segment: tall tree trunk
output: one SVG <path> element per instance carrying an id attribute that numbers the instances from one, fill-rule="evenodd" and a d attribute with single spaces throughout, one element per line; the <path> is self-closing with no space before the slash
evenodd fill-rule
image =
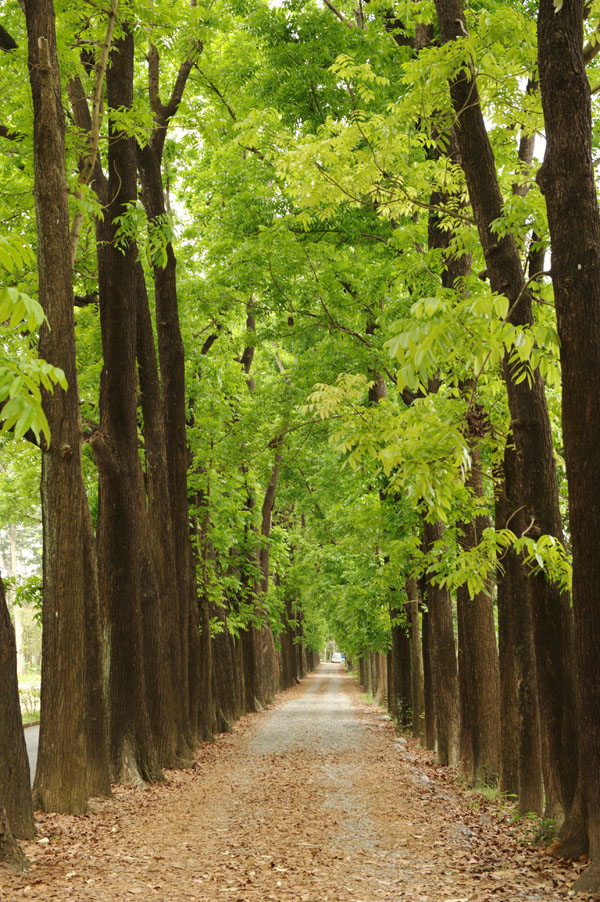
<path id="1" fill-rule="evenodd" d="M 21 716 L 16 665 L 16 648 L 15 635 L 5 598 L 4 584 L 0 576 L 0 683 L 3 688 L 0 694 L 0 810 L 5 809 L 12 836 L 31 840 L 35 834 L 30 781 L 29 764 Z M 7 833 L 5 850 L 0 840 L 0 861 L 16 854 Z"/>
<path id="2" fill-rule="evenodd" d="M 209 568 L 214 569 L 215 552 L 211 544 L 209 535 L 210 517 L 210 469 L 207 475 L 206 489 L 197 493 L 194 507 L 197 512 L 192 519 L 195 540 L 192 550 L 192 559 L 194 566 L 194 576 L 190 578 L 190 589 L 195 597 L 196 614 L 199 624 L 199 631 L 198 643 L 193 656 L 198 658 L 198 672 L 190 676 L 190 687 L 197 700 L 197 710 L 195 714 L 195 722 L 200 738 L 205 741 L 211 738 L 217 729 L 216 714 L 216 702 L 217 696 L 213 690 L 215 678 L 213 663 L 213 657 L 215 646 L 211 636 L 209 589 L 210 585 Z M 194 611 L 194 600 L 190 597 L 190 611 Z M 200 580 L 196 579 L 195 572 L 202 574 Z M 190 650 L 194 646 L 190 640 Z"/>
<path id="3" fill-rule="evenodd" d="M 522 562 L 512 549 L 508 549 L 502 563 L 504 572 L 499 589 L 499 606 L 508 623 L 511 645 L 510 649 L 504 649 L 505 654 L 511 654 L 513 659 L 517 698 L 517 738 L 515 744 L 517 763 L 519 809 L 521 813 L 535 812 L 541 816 L 543 808 L 541 743 L 532 619 L 530 582 Z M 509 527 L 519 536 L 527 529 L 519 487 L 519 473 L 515 452 L 510 437 L 505 449 L 503 470 L 504 474 L 505 497 L 498 510 L 499 528 Z M 548 779 L 546 789 L 547 795 L 556 795 L 556 788 L 551 787 Z"/>
<path id="4" fill-rule="evenodd" d="M 388 691 L 387 706 L 388 711 L 394 720 L 398 720 L 398 713 L 396 688 L 397 676 L 394 672 L 395 663 L 394 661 L 393 648 L 390 648 L 386 656 L 387 678 Z"/>
<path id="5" fill-rule="evenodd" d="M 111 127 L 108 153 L 109 171 L 108 195 L 110 199 L 102 221 L 97 221 L 100 313 L 104 362 L 101 378 L 100 403 L 100 428 L 90 440 L 99 469 L 98 547 L 101 592 L 107 600 L 110 635 L 110 752 L 114 780 L 125 783 L 159 779 L 161 774 L 149 716 L 145 674 L 141 588 L 145 533 L 146 501 L 138 449 L 136 348 L 137 324 L 136 246 L 130 238 L 122 237 L 117 245 L 117 218 L 123 216 L 137 195 L 135 140 Z M 124 35 L 114 46 L 107 74 L 107 96 L 110 108 L 130 108 L 133 100 L 133 34 L 124 25 Z"/>
<path id="6" fill-rule="evenodd" d="M 460 702 L 461 706 L 461 728 L 460 755 L 462 771 L 471 782 L 496 783 L 500 767 L 500 709 L 498 653 L 496 643 L 491 583 L 471 599 L 466 586 L 460 586 L 457 594 Z M 468 552 L 479 544 L 484 529 L 490 526 L 487 515 L 479 514 L 468 524 L 463 525 L 460 540 L 463 550 Z M 484 501 L 483 477 L 479 451 L 476 444 L 471 445 L 471 466 L 466 483 L 476 500 Z"/>
<path id="7" fill-rule="evenodd" d="M 136 346 L 143 424 L 148 510 L 146 535 L 142 535 L 142 612 L 145 673 L 151 723 L 161 766 L 171 767 L 188 759 L 177 756 L 181 746 L 176 715 L 178 705 L 175 700 L 178 671 L 173 666 L 174 652 L 179 638 L 173 613 L 177 606 L 177 586 L 175 576 L 175 552 L 172 526 L 161 392 L 154 345 L 154 338 L 143 270 L 139 261 L 136 265 Z"/>
<path id="8" fill-rule="evenodd" d="M 369 659 L 371 674 L 371 692 L 375 703 L 379 688 L 379 680 L 378 657 L 377 653 L 371 652 L 369 654 Z"/>
<path id="9" fill-rule="evenodd" d="M 258 562 L 261 575 L 260 584 L 256 586 L 256 598 L 260 608 L 260 596 L 266 596 L 269 585 L 269 550 L 272 516 L 281 466 L 284 437 L 283 432 L 275 441 L 275 455 L 261 510 L 261 533 L 262 543 L 259 549 Z M 263 621 L 260 628 L 256 630 L 255 639 L 257 646 L 256 660 L 258 665 L 258 685 L 259 699 L 262 704 L 269 704 L 274 700 L 279 684 L 279 660 L 272 631 L 265 611 L 262 612 Z"/>
<path id="10" fill-rule="evenodd" d="M 501 791 L 518 796 L 520 813 L 532 812 L 541 815 L 543 810 L 543 795 L 541 746 L 534 645 L 531 618 L 530 584 L 522 562 L 511 548 L 502 557 L 497 575 L 501 694 L 502 757 L 500 787 Z M 500 530 L 509 527 L 519 536 L 526 528 L 518 484 L 518 468 L 511 437 L 505 447 L 504 462 L 496 489 L 496 528 Z"/>
<path id="11" fill-rule="evenodd" d="M 441 765 L 453 765 L 457 763 L 459 755 L 459 704 L 458 675 L 453 626 L 452 603 L 449 591 L 429 580 L 427 588 L 426 601 L 429 612 L 429 636 L 433 692 L 435 699 L 436 742 L 438 759 Z M 424 520 L 424 545 L 426 551 L 430 551 L 435 541 L 443 538 L 444 528 L 440 522 L 430 523 Z"/>
<path id="12" fill-rule="evenodd" d="M 434 751 L 436 743 L 436 719 L 435 710 L 436 702 L 433 684 L 431 625 L 429 609 L 423 609 L 422 614 L 422 645 L 424 680 L 424 741 L 426 748 Z M 426 595 L 426 587 L 424 592 L 422 589 L 422 595 Z M 423 585 L 427 584 L 423 578 Z"/>
<path id="13" fill-rule="evenodd" d="M 598 452 L 600 437 L 600 222 L 592 147 L 592 127 L 590 93 L 583 56 L 584 0 L 558 5 L 549 0 L 540 0 L 538 24 L 538 63 L 547 142 L 545 158 L 537 179 L 545 196 L 552 246 L 552 272 L 558 331 L 561 345 L 563 430 L 569 497 L 570 528 L 573 557 L 573 597 L 575 624 L 575 654 L 579 723 L 579 788 L 592 867 L 576 882 L 576 889 L 592 892 L 600 891 L 600 656 L 600 614 L 597 603 L 600 586 L 600 559 L 596 551 L 600 537 L 600 478 Z"/>
<path id="14" fill-rule="evenodd" d="M 255 650 L 254 627 L 249 624 L 247 628 L 241 632 L 240 641 L 242 653 L 244 690 L 244 712 L 253 712 L 257 710 L 257 670 Z"/>
<path id="15" fill-rule="evenodd" d="M 374 655 L 377 677 L 377 690 L 375 700 L 375 704 L 382 706 L 385 702 L 388 695 L 387 670 L 387 662 L 386 655 L 379 652 Z"/>
<path id="16" fill-rule="evenodd" d="M 40 742 L 34 796 L 38 807 L 74 813 L 85 812 L 89 786 L 98 794 L 110 794 L 108 770 L 106 709 L 102 681 L 98 597 L 90 515 L 82 477 L 81 434 L 74 331 L 72 274 L 67 199 L 64 138 L 65 126 L 56 43 L 54 13 L 52 0 L 28 0 L 25 6 L 28 41 L 29 67 L 34 109 L 34 158 L 36 213 L 38 236 L 39 297 L 50 326 L 41 328 L 40 353 L 48 361 L 64 370 L 69 389 L 43 393 L 43 406 L 51 430 L 51 445 L 43 449 L 41 490 L 44 533 L 43 571 L 44 579 L 42 687 Z"/>
<path id="17" fill-rule="evenodd" d="M 411 674 L 411 685 L 412 697 L 411 701 L 412 713 L 412 727 L 414 736 L 424 741 L 425 737 L 425 702 L 423 649 L 421 636 L 418 585 L 416 579 L 412 578 L 407 581 L 407 591 L 408 601 L 407 606 L 410 634 Z"/>
<path id="18" fill-rule="evenodd" d="M 206 679 L 211 687 L 210 660 L 205 653 L 201 669 L 195 668 L 189 654 L 197 656 L 200 649 L 190 650 L 190 639 L 196 647 L 192 632 L 198 633 L 200 626 L 196 616 L 202 612 L 193 599 L 195 592 L 195 574 L 191 564 L 191 544 L 187 490 L 187 472 L 189 460 L 186 431 L 187 409 L 185 374 L 185 353 L 180 326 L 177 289 L 177 265 L 172 242 L 167 241 L 165 262 L 154 267 L 157 339 L 162 387 L 162 408 L 169 480 L 169 495 L 175 552 L 174 561 L 178 606 L 168 614 L 174 618 L 178 631 L 178 642 L 172 646 L 173 661 L 177 672 L 178 723 L 189 746 L 193 747 L 195 740 L 191 724 L 192 693 L 196 699 L 207 691 L 189 685 L 189 679 Z M 157 48 L 152 44 L 148 51 L 149 93 L 155 123 L 149 143 L 137 149 L 142 188 L 141 196 L 151 228 L 164 229 L 168 219 L 162 173 L 164 144 L 169 123 L 179 107 L 192 64 L 188 57 L 181 66 L 168 103 L 162 104 L 159 93 L 159 57 Z M 192 718 L 197 721 L 197 711 Z"/>
<path id="19" fill-rule="evenodd" d="M 411 654 L 410 641 L 406 625 L 402 623 L 396 624 L 392 623 L 391 632 L 392 643 L 390 652 L 392 681 L 388 681 L 388 704 L 400 723 L 405 728 L 409 726 L 413 719 L 411 683 Z M 392 601 L 390 612 L 392 621 L 403 613 L 404 609 L 397 609 Z"/>
<path id="20" fill-rule="evenodd" d="M 514 569 L 509 567 L 508 552 L 499 559 L 496 573 L 500 690 L 500 715 L 501 735 L 499 788 L 504 793 L 517 796 L 519 784 L 519 723 L 517 669 L 515 649 L 515 630 L 512 613 L 518 586 L 521 586 L 521 598 L 528 600 L 525 574 L 518 562 L 513 562 Z M 494 471 L 495 483 L 495 529 L 499 531 L 507 526 L 511 514 L 506 481 L 504 467 L 499 464 Z"/>
<path id="21" fill-rule="evenodd" d="M 0 863 L 7 865 L 9 869 L 18 870 L 25 869 L 28 864 L 26 857 L 16 840 L 11 830 L 6 812 L 2 805 L 0 799 Z"/>
<path id="22" fill-rule="evenodd" d="M 510 302 L 509 321 L 519 327 L 532 322 L 531 296 L 526 284 L 516 243 L 512 235 L 498 237 L 491 226 L 502 216 L 503 204 L 492 148 L 490 144 L 480 103 L 474 68 L 469 59 L 468 67 L 450 81 L 450 95 L 457 116 L 456 133 L 461 161 L 493 291 L 506 296 Z M 571 664 L 571 618 L 568 596 L 542 575 L 530 576 L 531 583 L 540 713 L 546 771 L 560 788 L 562 806 L 566 811 L 573 800 L 577 777 L 577 754 L 576 725 Z M 525 379 L 519 383 L 507 352 L 504 363 L 504 374 L 515 442 L 523 479 L 524 500 L 530 536 L 551 535 L 562 541 L 562 530 L 551 431 L 542 378 L 537 370 L 532 373 L 531 387 Z M 455 41 L 468 34 L 461 0 L 436 0 L 437 15 L 443 42 Z"/>
<path id="23" fill-rule="evenodd" d="M 283 630 L 281 634 L 281 670 L 280 685 L 283 690 L 295 684 L 294 671 L 294 666 L 293 629 L 291 623 L 293 619 L 292 600 L 290 596 L 285 597 L 285 608 L 281 615 L 283 626 Z M 293 548 L 291 552 L 293 555 Z"/>

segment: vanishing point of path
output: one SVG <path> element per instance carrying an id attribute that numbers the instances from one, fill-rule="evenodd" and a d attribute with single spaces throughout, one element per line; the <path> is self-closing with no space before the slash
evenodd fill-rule
<path id="1" fill-rule="evenodd" d="M 89 817 L 39 815 L 37 841 L 23 845 L 33 865 L 28 874 L 12 877 L 0 870 L 0 898 L 5 902 L 20 899 L 111 902 L 135 898 L 175 902 L 292 902 L 377 902 L 382 899 L 409 902 L 466 902 L 565 899 L 574 873 L 535 852 L 523 849 L 509 834 L 509 827 L 466 801 L 416 744 L 396 740 L 390 723 L 377 708 L 361 703 L 355 683 L 340 665 L 323 665 L 300 685 L 282 694 L 273 708 L 243 718 L 232 733 L 201 747 L 193 770 L 169 773 L 167 781 L 141 792 L 119 787 L 114 800 L 95 800 Z"/>

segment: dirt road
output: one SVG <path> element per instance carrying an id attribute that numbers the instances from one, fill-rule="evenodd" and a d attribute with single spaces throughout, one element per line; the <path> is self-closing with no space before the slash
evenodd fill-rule
<path id="1" fill-rule="evenodd" d="M 26 876 L 11 877 L 0 870 L 0 898 L 5 902 L 20 898 L 109 902 L 137 898 L 176 902 L 267 902 L 349 902 L 388 900 L 407 902 L 481 902 L 485 900 L 556 900 L 566 898 L 575 872 L 519 845 L 510 828 L 477 796 L 466 798 L 413 742 L 397 741 L 381 710 L 360 702 L 355 684 L 341 665 L 322 665 L 317 672 L 281 696 L 273 708 L 242 719 L 233 732 L 201 748 L 194 770 L 168 773 L 167 782 L 140 792 L 118 787 L 114 800 L 95 800 L 93 813 L 83 818 L 40 814 L 38 841 L 23 846 L 34 865 Z"/>

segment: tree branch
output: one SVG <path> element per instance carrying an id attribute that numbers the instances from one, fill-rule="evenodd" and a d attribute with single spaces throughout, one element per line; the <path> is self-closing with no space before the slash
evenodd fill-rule
<path id="1" fill-rule="evenodd" d="M 103 100 L 104 80 L 115 27 L 119 0 L 112 0 L 109 13 L 105 37 L 101 51 L 100 59 L 96 67 L 93 93 L 92 98 L 92 106 L 88 142 L 88 152 L 81 165 L 76 192 L 77 200 L 81 203 L 83 199 L 83 189 L 90 181 L 94 172 L 96 165 L 103 114 Z M 74 266 L 84 217 L 83 210 L 77 210 L 74 216 L 71 231 L 71 259 Z"/>
<path id="2" fill-rule="evenodd" d="M 354 27 L 353 25 L 340 10 L 338 10 L 330 0 L 323 0 L 326 5 L 342 23 L 351 29 Z"/>
<path id="3" fill-rule="evenodd" d="M 16 49 L 19 46 L 16 42 L 3 26 L 0 25 L 0 49 L 6 52 Z"/>
<path id="4" fill-rule="evenodd" d="M 158 50 L 155 44 L 150 43 L 147 56 L 148 70 L 148 90 L 150 106 L 157 119 L 162 118 L 163 109 L 163 105 L 160 98 L 160 92 L 159 81 L 160 83 L 159 68 L 160 60 Z"/>
<path id="5" fill-rule="evenodd" d="M 23 135 L 8 128 L 7 126 L 0 122 L 0 138 L 4 138 L 11 141 L 18 141 L 23 139 L 24 135 Z"/>
<path id="6" fill-rule="evenodd" d="M 583 61 L 586 66 L 600 53 L 600 42 L 597 37 L 596 43 L 592 44 L 591 42 L 586 45 L 583 50 Z"/>
<path id="7" fill-rule="evenodd" d="M 187 81 L 194 64 L 194 59 L 189 54 L 181 64 L 176 78 L 169 101 L 164 109 L 166 122 L 175 115 L 181 102 Z M 200 42 L 196 47 L 199 53 L 203 50 L 202 45 Z"/>
<path id="8" fill-rule="evenodd" d="M 89 110 L 86 93 L 80 78 L 76 76 L 67 83 L 67 92 L 69 96 L 75 124 L 83 133 L 89 135 L 92 128 L 92 118 Z M 107 180 L 99 161 L 98 155 L 96 155 L 92 177 L 95 191 L 102 203 L 106 203 Z"/>

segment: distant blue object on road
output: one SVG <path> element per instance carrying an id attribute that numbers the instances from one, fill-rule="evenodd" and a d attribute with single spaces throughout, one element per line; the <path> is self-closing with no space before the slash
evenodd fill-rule
<path id="1" fill-rule="evenodd" d="M 345 653 L 341 653 L 341 660 L 342 662 L 346 660 L 346 656 Z"/>

